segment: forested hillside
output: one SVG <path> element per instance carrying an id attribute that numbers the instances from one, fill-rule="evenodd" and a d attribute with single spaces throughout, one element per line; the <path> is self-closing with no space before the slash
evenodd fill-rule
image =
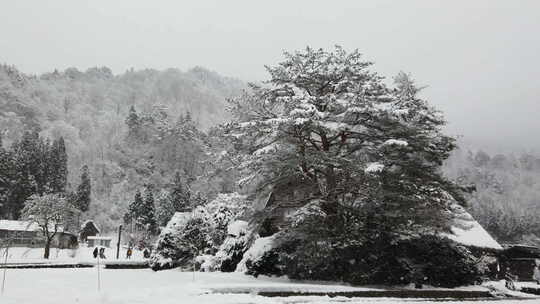
<path id="1" fill-rule="evenodd" d="M 120 223 L 136 191 L 149 184 L 164 188 L 173 182 L 176 172 L 180 174 L 183 183 L 187 185 L 200 178 L 202 172 L 214 172 L 208 168 L 202 170 L 206 160 L 216 154 L 211 146 L 216 146 L 219 153 L 219 138 L 206 135 L 220 133 L 210 128 L 227 120 L 226 99 L 239 94 L 245 85 L 241 81 L 223 76 L 199 67 L 184 72 L 177 69 L 130 71 L 115 76 L 107 67 L 89 69 L 83 72 L 74 68 L 35 76 L 22 74 L 14 67 L 3 65 L 0 69 L 0 128 L 4 148 L 8 149 L 19 142 L 27 131 L 37 131 L 40 137 L 34 138 L 35 142 L 64 140 L 67 157 L 67 192 L 74 192 L 80 183 L 83 166 L 87 165 L 92 185 L 92 201 L 85 217 L 96 219 L 106 230 Z M 212 195 L 214 187 L 231 187 L 217 182 L 206 188 L 204 195 Z"/>

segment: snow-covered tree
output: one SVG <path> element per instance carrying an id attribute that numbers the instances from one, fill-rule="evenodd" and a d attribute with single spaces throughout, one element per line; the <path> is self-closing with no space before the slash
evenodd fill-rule
<path id="1" fill-rule="evenodd" d="M 129 110 L 129 113 L 127 117 L 125 122 L 128 127 L 128 139 L 132 140 L 136 140 L 139 135 L 141 124 L 140 118 L 139 117 L 134 106 L 132 105 Z"/>
<path id="2" fill-rule="evenodd" d="M 174 267 L 181 263 L 185 262 L 189 257 L 189 248 L 185 248 L 184 246 L 180 246 L 181 239 L 183 235 L 183 232 L 191 215 L 190 213 L 186 212 L 182 213 L 178 212 L 177 211 L 161 232 L 154 246 L 155 249 L 152 254 L 150 261 L 150 266 L 155 271 Z"/>
<path id="3" fill-rule="evenodd" d="M 48 160 L 49 169 L 50 173 L 48 179 L 49 177 L 49 188 L 50 192 L 55 193 L 62 193 L 66 191 L 68 170 L 67 167 L 67 156 L 65 144 L 64 140 L 61 136 L 59 139 L 53 141 L 52 146 L 48 149 L 50 150 Z"/>
<path id="4" fill-rule="evenodd" d="M 250 248 L 248 247 L 251 235 L 248 222 L 240 220 L 229 223 L 227 230 L 227 237 L 226 237 L 215 255 L 213 270 L 219 270 L 225 272 L 230 272 L 235 271 L 238 264 L 242 259 L 244 253 Z"/>
<path id="5" fill-rule="evenodd" d="M 83 212 L 88 211 L 90 205 L 91 199 L 91 182 L 90 178 L 89 169 L 87 165 L 85 165 L 81 168 L 80 183 L 75 194 L 76 206 Z"/>
<path id="6" fill-rule="evenodd" d="M 392 231 L 407 231 L 416 226 L 445 226 L 445 211 L 450 204 L 463 199 L 459 188 L 442 177 L 439 168 L 454 147 L 454 139 L 443 135 L 440 130 L 444 122 L 441 115 L 426 102 L 417 96 L 418 89 L 406 74 L 396 76 L 396 88 L 390 88 L 385 85 L 383 78 L 370 70 L 371 63 L 364 61 L 358 51 L 348 52 L 338 46 L 332 51 L 308 49 L 294 53 L 285 53 L 285 60 L 274 67 L 266 67 L 271 77 L 263 86 L 251 85 L 251 91 L 230 102 L 234 121 L 229 127 L 229 137 L 235 141 L 235 147 L 243 153 L 240 167 L 245 175 L 241 183 L 275 187 L 286 179 L 313 185 L 312 198 L 318 199 L 325 214 L 333 218 L 343 206 L 365 209 L 376 210 L 375 215 L 382 216 L 379 220 L 392 226 Z M 273 189 L 277 191 L 294 189 Z"/>
<path id="7" fill-rule="evenodd" d="M 37 224 L 41 228 L 43 236 L 45 240 L 44 258 L 48 260 L 49 256 L 51 243 L 54 237 L 63 227 L 67 219 L 73 214 L 79 212 L 71 203 L 62 196 L 58 194 L 45 194 L 41 196 L 37 195 L 31 196 L 25 203 L 25 205 L 21 213 L 22 218 Z"/>
<path id="8" fill-rule="evenodd" d="M 191 210 L 190 200 L 191 196 L 191 193 L 188 187 L 183 182 L 181 174 L 177 171 L 174 176 L 172 183 L 172 189 L 170 195 L 170 199 L 174 207 L 175 211 L 179 212 L 183 212 Z"/>
<path id="9" fill-rule="evenodd" d="M 206 205 L 196 207 L 192 212 L 177 212 L 162 231 L 157 240 L 153 257 L 152 268 L 156 270 L 192 262 L 194 258 L 200 255 L 214 255 L 219 250 L 223 251 L 219 259 L 215 259 L 216 263 L 222 260 L 226 260 L 228 255 L 234 255 L 234 260 L 237 264 L 237 252 L 233 254 L 232 250 L 239 250 L 232 245 L 242 242 L 230 240 L 230 247 L 220 248 L 231 231 L 239 235 L 239 229 L 228 230 L 229 225 L 240 218 L 250 215 L 250 203 L 245 196 L 234 193 L 229 194 L 221 194 L 215 199 Z M 242 238 L 246 235 L 242 231 Z M 244 246 L 248 243 L 244 242 Z"/>
<path id="10" fill-rule="evenodd" d="M 154 188 L 152 185 L 148 185 L 145 190 L 145 195 L 144 202 L 141 206 L 141 208 L 139 211 L 138 224 L 144 227 L 149 231 L 154 231 L 156 227 L 155 211 L 154 198 L 153 194 Z"/>
<path id="11" fill-rule="evenodd" d="M 175 207 L 171 199 L 170 194 L 166 191 L 162 190 L 157 196 L 156 201 L 156 221 L 159 226 L 165 226 L 175 213 Z"/>

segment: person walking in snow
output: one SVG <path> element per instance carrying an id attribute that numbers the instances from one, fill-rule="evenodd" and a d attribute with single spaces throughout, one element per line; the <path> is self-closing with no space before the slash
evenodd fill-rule
<path id="1" fill-rule="evenodd" d="M 93 257 L 96 258 L 97 258 L 98 254 L 98 247 L 94 247 L 96 248 L 93 250 Z"/>
<path id="2" fill-rule="evenodd" d="M 104 253 L 105 253 L 105 247 L 101 247 L 99 251 L 99 255 L 101 259 L 106 259 L 106 257 Z"/>
<path id="3" fill-rule="evenodd" d="M 128 247 L 126 254 L 126 259 L 128 259 L 129 261 L 130 257 L 131 259 L 132 251 L 131 247 Z"/>
<path id="4" fill-rule="evenodd" d="M 536 284 L 540 285 L 540 261 L 538 260 L 536 260 L 536 264 L 533 273 L 533 279 L 538 283 Z"/>
<path id="5" fill-rule="evenodd" d="M 510 271 L 510 268 L 508 267 L 506 268 L 505 279 L 505 287 L 510 290 L 515 291 L 516 289 L 515 283 L 513 283 L 517 280 L 517 276 L 513 275 Z"/>

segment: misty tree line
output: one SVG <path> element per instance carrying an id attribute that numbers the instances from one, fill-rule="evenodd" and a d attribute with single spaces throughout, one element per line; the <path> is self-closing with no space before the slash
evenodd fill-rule
<path id="1" fill-rule="evenodd" d="M 475 185 L 475 190 L 469 198 L 470 209 L 475 218 L 499 241 L 505 243 L 526 243 L 532 245 L 540 245 L 540 191 L 540 157 L 530 153 L 510 154 L 489 154 L 481 150 L 474 152 L 459 149 L 446 164 L 444 168 L 447 175 L 465 184 Z"/>

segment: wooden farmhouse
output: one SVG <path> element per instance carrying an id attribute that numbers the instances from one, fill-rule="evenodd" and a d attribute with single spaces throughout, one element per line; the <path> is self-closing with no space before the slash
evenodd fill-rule
<path id="1" fill-rule="evenodd" d="M 42 228 L 37 225 L 36 223 L 27 221 L 7 220 L 0 220 L 0 240 L 4 246 L 19 247 L 45 247 L 45 239 L 43 235 Z M 61 226 L 59 230 L 55 235 L 51 244 L 52 247 L 61 249 L 68 248 L 76 248 L 78 245 L 77 237 L 71 233 L 63 231 Z"/>

